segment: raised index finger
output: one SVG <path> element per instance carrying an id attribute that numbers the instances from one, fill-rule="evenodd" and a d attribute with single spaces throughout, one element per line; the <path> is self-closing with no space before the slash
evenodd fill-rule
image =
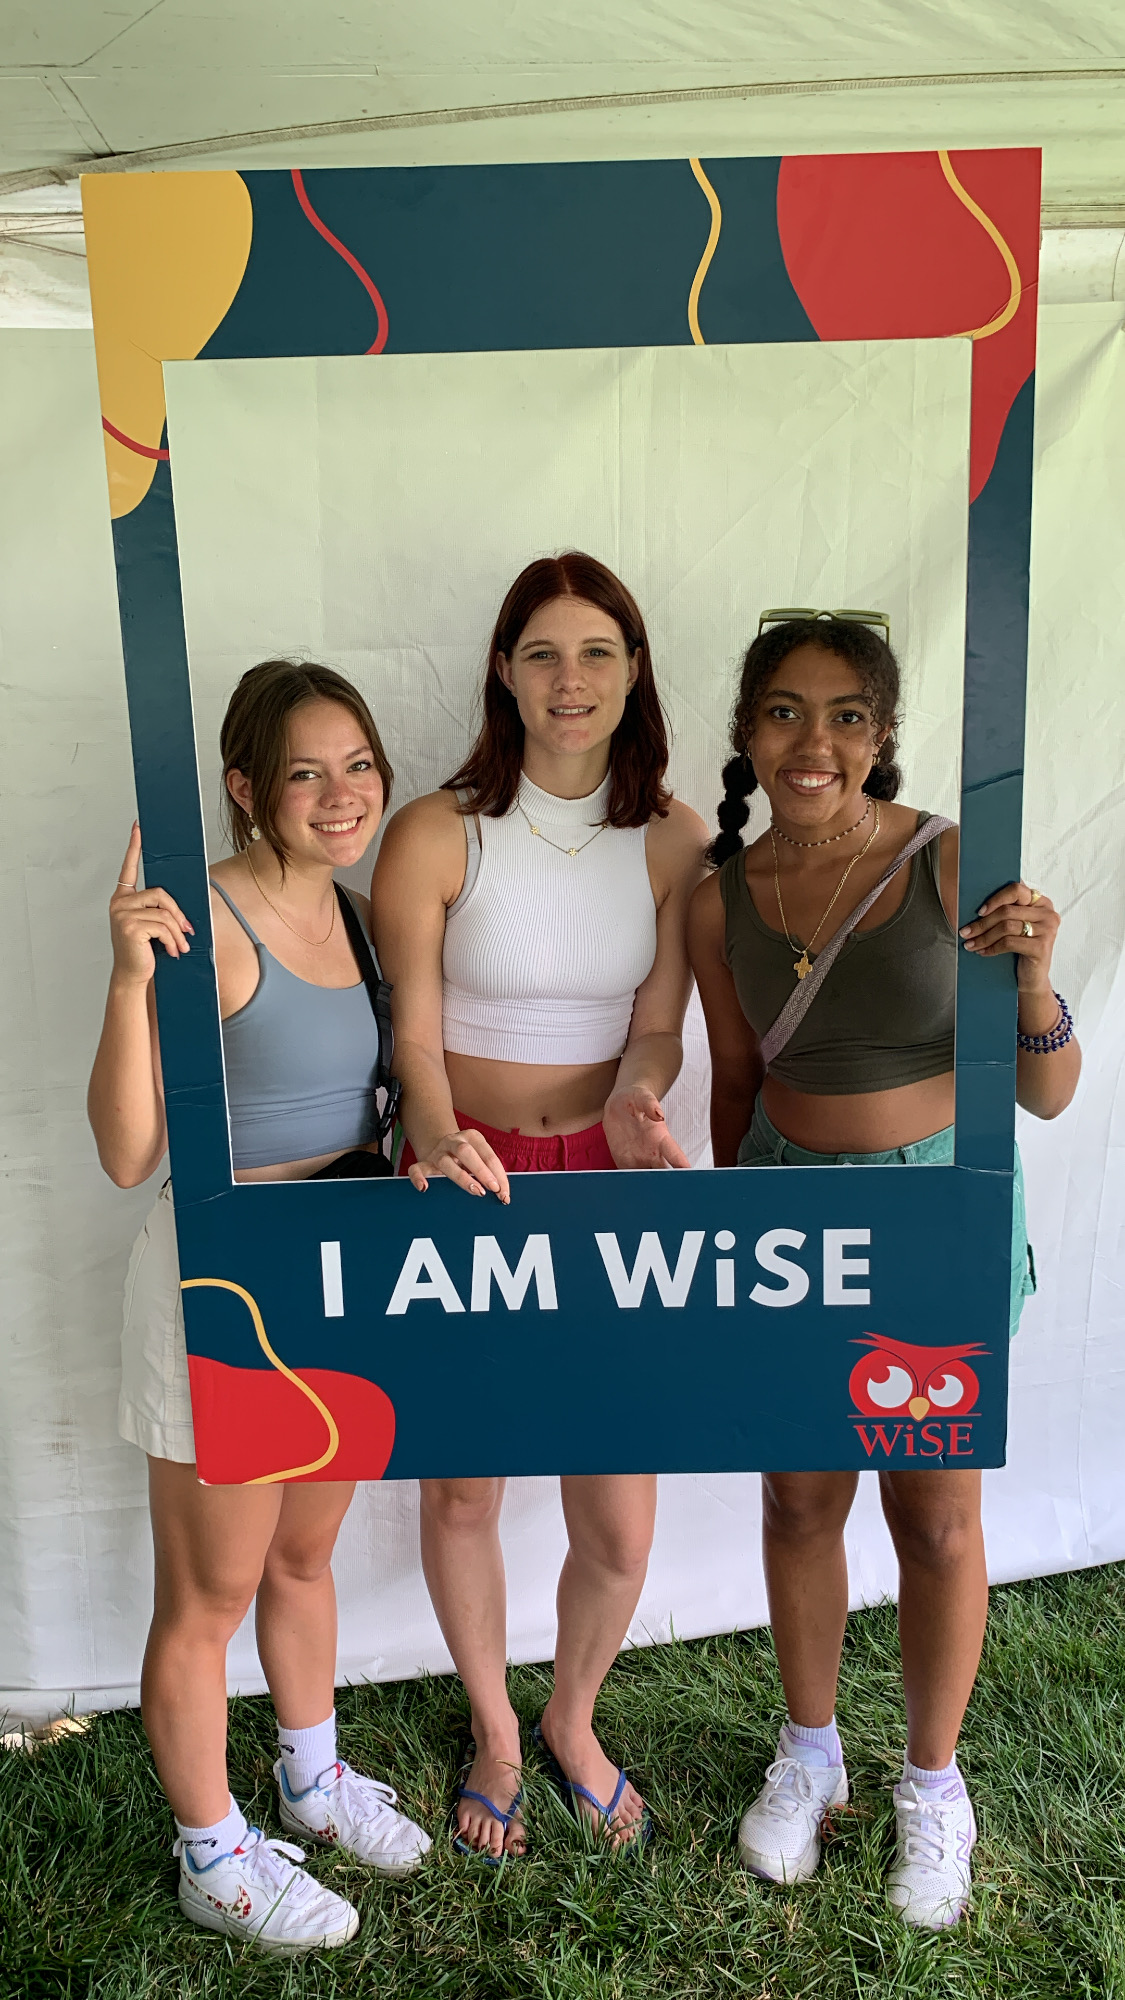
<path id="1" fill-rule="evenodd" d="M 135 821 L 133 826 L 124 860 L 120 872 L 118 886 L 132 889 L 136 888 L 141 852 L 141 837 L 139 823 Z"/>

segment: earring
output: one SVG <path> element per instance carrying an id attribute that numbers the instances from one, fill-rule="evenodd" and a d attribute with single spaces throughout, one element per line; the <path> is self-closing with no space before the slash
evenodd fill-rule
<path id="1" fill-rule="evenodd" d="M 251 840 L 256 841 L 260 840 L 261 836 L 260 831 L 253 819 L 251 817 L 250 822 L 250 834 Z"/>

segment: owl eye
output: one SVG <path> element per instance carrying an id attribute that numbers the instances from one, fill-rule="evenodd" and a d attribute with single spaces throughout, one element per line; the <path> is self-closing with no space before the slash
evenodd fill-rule
<path id="1" fill-rule="evenodd" d="M 962 1379 L 954 1374 L 946 1373 L 939 1379 L 928 1384 L 927 1391 L 930 1401 L 940 1409 L 948 1408 L 961 1401 L 965 1395 L 966 1385 Z"/>
<path id="2" fill-rule="evenodd" d="M 912 1376 L 903 1368 L 890 1364 L 886 1378 L 880 1382 L 869 1376 L 866 1384 L 866 1392 L 872 1402 L 881 1408 L 890 1409 L 902 1407 L 915 1388 Z"/>

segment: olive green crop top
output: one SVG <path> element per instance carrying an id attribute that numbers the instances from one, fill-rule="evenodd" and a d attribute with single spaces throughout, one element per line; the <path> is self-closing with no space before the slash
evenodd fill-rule
<path id="1" fill-rule="evenodd" d="M 795 1091 L 819 1096 L 879 1092 L 928 1079 L 953 1069 L 956 937 L 940 898 L 939 840 L 935 839 L 911 859 L 908 888 L 899 909 L 887 922 L 850 935 L 798 1028 L 770 1066 L 770 1074 Z M 718 874 L 725 913 L 725 956 L 744 1015 L 761 1040 L 795 987 L 794 952 L 783 933 L 768 926 L 755 908 L 746 880 L 743 849 L 724 862 Z"/>

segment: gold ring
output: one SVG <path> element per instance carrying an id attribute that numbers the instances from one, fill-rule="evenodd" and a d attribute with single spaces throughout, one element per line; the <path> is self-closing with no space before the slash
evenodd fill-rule
<path id="1" fill-rule="evenodd" d="M 1041 892 L 1036 889 L 1029 889 L 1031 904 L 1034 904 L 1041 899 Z"/>
<path id="2" fill-rule="evenodd" d="M 1024 920 L 1022 927 L 1023 936 L 1030 938 L 1034 935 L 1032 926 L 1029 921 Z"/>

